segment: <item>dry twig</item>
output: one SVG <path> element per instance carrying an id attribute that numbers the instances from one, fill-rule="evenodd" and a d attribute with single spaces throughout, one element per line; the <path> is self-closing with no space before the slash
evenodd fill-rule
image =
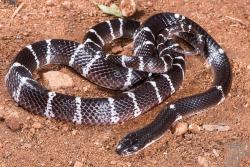
<path id="1" fill-rule="evenodd" d="M 14 12 L 11 17 L 11 20 L 17 15 L 24 5 L 24 2 L 22 2 L 17 8 Z"/>
<path id="2" fill-rule="evenodd" d="M 229 16 L 225 16 L 225 17 L 234 21 L 241 22 L 239 23 L 244 24 L 243 21 L 237 18 L 236 18 Z"/>

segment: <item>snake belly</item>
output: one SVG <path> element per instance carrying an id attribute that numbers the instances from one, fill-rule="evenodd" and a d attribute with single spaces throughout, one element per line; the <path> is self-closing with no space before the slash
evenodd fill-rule
<path id="1" fill-rule="evenodd" d="M 73 41 L 58 39 L 50 39 L 38 42 L 28 45 L 18 53 L 10 67 L 5 79 L 8 91 L 16 103 L 29 112 L 60 120 L 73 122 L 77 124 L 113 124 L 137 117 L 163 101 L 177 90 L 180 86 L 184 78 L 185 63 L 184 59 L 187 52 L 183 51 L 179 44 L 174 41 L 172 37 L 177 36 L 183 39 L 193 46 L 196 52 L 201 54 L 211 66 L 214 76 L 214 82 L 210 89 L 205 92 L 178 100 L 168 104 L 164 110 L 160 112 L 154 121 L 143 128 L 128 134 L 120 141 L 117 147 L 116 152 L 121 155 L 129 155 L 137 152 L 153 141 L 159 138 L 170 126 L 174 122 L 185 116 L 222 102 L 229 91 L 231 86 L 231 68 L 226 55 L 222 49 L 214 39 L 202 28 L 198 24 L 187 18 L 178 14 L 172 13 L 160 13 L 151 17 L 141 24 L 133 20 L 119 19 L 115 19 L 100 23 L 90 29 L 86 35 L 83 44 Z M 70 67 L 90 81 L 108 89 L 119 90 L 126 90 L 116 96 L 104 98 L 86 98 L 67 95 L 48 90 L 32 78 L 32 72 L 47 64 L 62 64 Z M 134 52 L 133 56 L 122 55 L 120 56 L 113 56 L 103 51 L 103 46 L 118 38 L 132 38 L 134 42 L 133 50 Z"/>

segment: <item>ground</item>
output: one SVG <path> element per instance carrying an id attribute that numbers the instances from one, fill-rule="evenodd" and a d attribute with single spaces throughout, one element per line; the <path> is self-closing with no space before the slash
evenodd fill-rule
<path id="1" fill-rule="evenodd" d="M 233 79 L 232 88 L 229 95 L 224 102 L 217 106 L 210 108 L 198 115 L 182 120 L 184 122 L 200 125 L 207 124 L 224 124 L 230 127 L 230 131 L 202 131 L 196 134 L 190 133 L 181 136 L 177 136 L 168 131 L 163 138 L 141 152 L 133 156 L 125 157 L 118 156 L 114 150 L 117 143 L 126 133 L 144 126 L 152 120 L 164 105 L 160 105 L 144 115 L 121 124 L 110 126 L 77 126 L 70 123 L 55 121 L 31 114 L 16 105 L 7 92 L 4 82 L 4 77 L 12 60 L 21 48 L 28 44 L 41 40 L 51 38 L 58 38 L 81 41 L 86 31 L 95 24 L 113 17 L 102 13 L 94 4 L 86 0 L 62 1 L 54 0 L 50 2 L 43 0 L 23 0 L 24 4 L 20 11 L 15 16 L 11 18 L 19 3 L 15 6 L 3 1 L 0 2 L 0 85 L 0 167 L 25 166 L 95 166 L 184 166 L 188 167 L 199 166 L 202 160 L 207 162 L 209 166 L 217 167 L 222 166 L 250 166 L 250 128 L 249 123 L 250 117 L 249 110 L 250 96 L 249 98 L 250 83 L 250 0 L 205 0 L 201 1 L 191 0 L 150 0 L 138 0 L 138 13 L 131 18 L 142 21 L 156 13 L 168 11 L 177 12 L 194 20 L 207 30 L 220 44 L 226 52 L 231 62 L 233 73 Z M 175 100 L 208 89 L 211 83 L 211 72 L 205 68 L 203 62 L 196 58 L 188 58 L 187 63 L 187 73 L 182 88 L 170 98 L 166 102 Z M 65 93 L 87 97 L 101 97 L 110 95 L 108 91 L 99 88 L 83 79 L 67 68 L 58 66 L 52 68 L 68 74 L 73 78 L 75 86 L 73 88 L 60 90 Z M 14 123 L 22 126 L 16 130 L 7 126 Z M 119 1 L 106 1 L 107 4 L 115 3 L 119 5 Z"/>

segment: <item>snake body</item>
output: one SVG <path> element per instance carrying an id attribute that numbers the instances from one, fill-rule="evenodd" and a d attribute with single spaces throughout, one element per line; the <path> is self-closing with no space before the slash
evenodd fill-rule
<path id="1" fill-rule="evenodd" d="M 52 39 L 41 41 L 28 45 L 18 53 L 10 67 L 5 79 L 8 90 L 14 101 L 29 112 L 60 120 L 69 121 L 79 124 L 113 124 L 137 117 L 163 101 L 177 90 L 180 86 L 184 78 L 185 66 L 185 55 L 190 53 L 183 50 L 173 37 L 177 36 L 181 38 L 191 45 L 194 49 L 195 53 L 199 53 L 202 57 L 206 59 L 213 71 L 214 81 L 210 89 L 202 93 L 188 97 L 183 98 L 168 104 L 159 114 L 153 122 L 143 128 L 130 133 L 121 140 L 116 148 L 116 152 L 121 155 L 129 155 L 135 153 L 162 136 L 163 133 L 176 121 L 187 115 L 193 114 L 203 109 L 220 103 L 224 100 L 230 89 L 232 80 L 230 63 L 224 51 L 219 45 L 206 31 L 193 21 L 181 15 L 174 13 L 159 13 L 149 18 L 141 24 L 137 21 L 122 19 L 115 19 L 100 23 L 90 29 L 85 36 L 84 42 L 80 43 L 68 40 Z M 119 90 L 125 90 L 116 96 L 104 98 L 85 98 L 72 96 L 54 92 L 45 88 L 32 78 L 32 72 L 37 69 L 46 64 L 60 64 L 68 66 L 72 68 L 90 81 L 108 89 Z M 104 52 L 102 47 L 106 44 L 118 38 L 132 38 L 134 42 L 133 56 L 122 55 L 120 56 L 113 56 Z"/>

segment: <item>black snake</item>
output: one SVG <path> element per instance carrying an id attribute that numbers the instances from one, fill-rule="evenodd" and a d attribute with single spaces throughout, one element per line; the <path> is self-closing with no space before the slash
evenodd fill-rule
<path id="1" fill-rule="evenodd" d="M 207 60 L 213 71 L 214 80 L 211 88 L 202 93 L 180 99 L 174 102 L 169 103 L 159 114 L 153 122 L 141 129 L 128 134 L 119 143 L 117 147 L 116 152 L 121 155 L 129 155 L 136 152 L 160 137 L 174 122 L 180 119 L 184 116 L 196 113 L 198 111 L 222 102 L 230 90 L 232 77 L 230 64 L 226 55 L 219 45 L 206 31 L 193 21 L 181 15 L 174 13 L 160 13 L 149 18 L 141 24 L 137 21 L 122 19 L 115 19 L 100 23 L 90 29 L 86 35 L 83 43 L 66 40 L 56 39 L 52 39 L 40 41 L 27 46 L 18 53 L 10 67 L 5 79 L 8 90 L 13 99 L 22 107 L 28 111 L 33 113 L 60 120 L 70 121 L 79 124 L 113 124 L 127 120 L 138 116 L 160 103 L 175 92 L 180 86 L 184 78 L 185 62 L 185 56 L 189 54 L 197 53 Z M 115 97 L 99 98 L 89 98 L 75 97 L 58 93 L 48 90 L 40 85 L 36 80 L 32 79 L 32 72 L 45 64 L 60 64 L 72 67 L 76 71 L 89 80 L 103 87 L 116 90 L 125 90 Z M 132 38 L 134 42 L 133 52 L 133 56 L 113 56 L 103 51 L 103 46 L 117 38 Z M 194 51 L 186 51 L 182 49 L 175 39 L 176 36 L 184 40 L 194 48 Z"/>

